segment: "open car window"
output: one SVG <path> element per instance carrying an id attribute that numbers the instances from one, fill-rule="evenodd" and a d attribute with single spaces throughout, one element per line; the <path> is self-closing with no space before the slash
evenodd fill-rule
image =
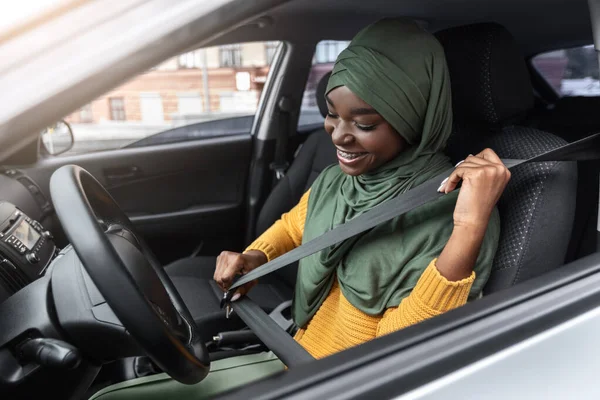
<path id="1" fill-rule="evenodd" d="M 140 147 L 181 142 L 225 135 L 249 134 L 262 90 L 266 82 L 270 66 L 280 41 L 265 41 L 224 45 L 195 50 L 172 58 L 135 77 L 124 84 L 93 100 L 65 118 L 72 128 L 74 139 L 74 147 L 64 154 L 69 155 L 104 150 L 113 150 L 125 147 Z"/>
<path id="2" fill-rule="evenodd" d="M 595 96 L 600 96 L 600 86 L 598 60 L 593 45 L 592 45 L 557 50 L 540 54 L 532 58 L 531 62 L 533 66 L 547 82 L 561 97 L 582 96 L 590 97 Z"/>
<path id="3" fill-rule="evenodd" d="M 324 120 L 319 110 L 316 97 L 317 86 L 324 75 L 331 71 L 335 61 L 340 52 L 344 50 L 350 42 L 348 41 L 324 40 L 317 44 L 312 61 L 312 65 L 303 95 L 298 124 L 298 128 L 299 132 L 310 132 L 318 127 L 322 127 Z"/>

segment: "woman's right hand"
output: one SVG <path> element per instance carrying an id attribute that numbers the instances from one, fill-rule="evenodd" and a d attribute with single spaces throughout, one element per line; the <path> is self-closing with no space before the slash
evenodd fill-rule
<path id="1" fill-rule="evenodd" d="M 255 250 L 251 250 L 244 253 L 239 253 L 224 251 L 218 256 L 214 275 L 214 279 L 221 288 L 225 291 L 232 285 L 234 278 L 238 275 L 244 275 L 265 263 L 268 261 L 266 256 L 263 252 Z M 251 288 L 257 284 L 257 279 L 238 288 L 232 299 L 234 301 L 247 293 Z"/>

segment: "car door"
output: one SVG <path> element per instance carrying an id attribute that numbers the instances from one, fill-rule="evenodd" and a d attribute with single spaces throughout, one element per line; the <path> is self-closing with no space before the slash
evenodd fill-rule
<path id="1" fill-rule="evenodd" d="M 73 131 L 74 146 L 61 155 L 42 157 L 34 164 L 21 168 L 47 195 L 51 174 L 62 165 L 75 164 L 87 170 L 103 184 L 135 224 L 163 263 L 194 254 L 214 254 L 222 249 L 241 249 L 244 234 L 243 223 L 246 184 L 252 155 L 251 128 L 277 42 L 257 42 L 214 47 L 193 51 L 168 60 L 94 100 L 64 118 Z"/>

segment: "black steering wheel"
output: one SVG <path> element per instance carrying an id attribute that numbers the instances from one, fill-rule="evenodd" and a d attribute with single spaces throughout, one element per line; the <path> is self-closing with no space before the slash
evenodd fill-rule
<path id="1" fill-rule="evenodd" d="M 68 238 L 89 275 L 123 325 L 149 356 L 161 369 L 179 382 L 190 384 L 199 382 L 208 374 L 210 365 L 208 352 L 189 311 L 166 273 L 146 244 L 136 232 L 131 222 L 103 186 L 89 173 L 78 166 L 68 165 L 60 168 L 51 176 L 50 189 L 56 212 Z"/>

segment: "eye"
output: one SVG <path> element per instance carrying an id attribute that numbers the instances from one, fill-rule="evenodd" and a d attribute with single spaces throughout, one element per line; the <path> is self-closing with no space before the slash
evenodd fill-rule
<path id="1" fill-rule="evenodd" d="M 327 117 L 334 118 L 334 119 L 339 117 L 337 116 L 339 115 L 334 114 L 330 111 L 327 112 Z"/>
<path id="2" fill-rule="evenodd" d="M 374 130 L 377 126 L 377 124 L 368 125 L 364 125 L 356 123 L 355 122 L 355 126 L 361 130 L 364 131 L 370 131 Z"/>

